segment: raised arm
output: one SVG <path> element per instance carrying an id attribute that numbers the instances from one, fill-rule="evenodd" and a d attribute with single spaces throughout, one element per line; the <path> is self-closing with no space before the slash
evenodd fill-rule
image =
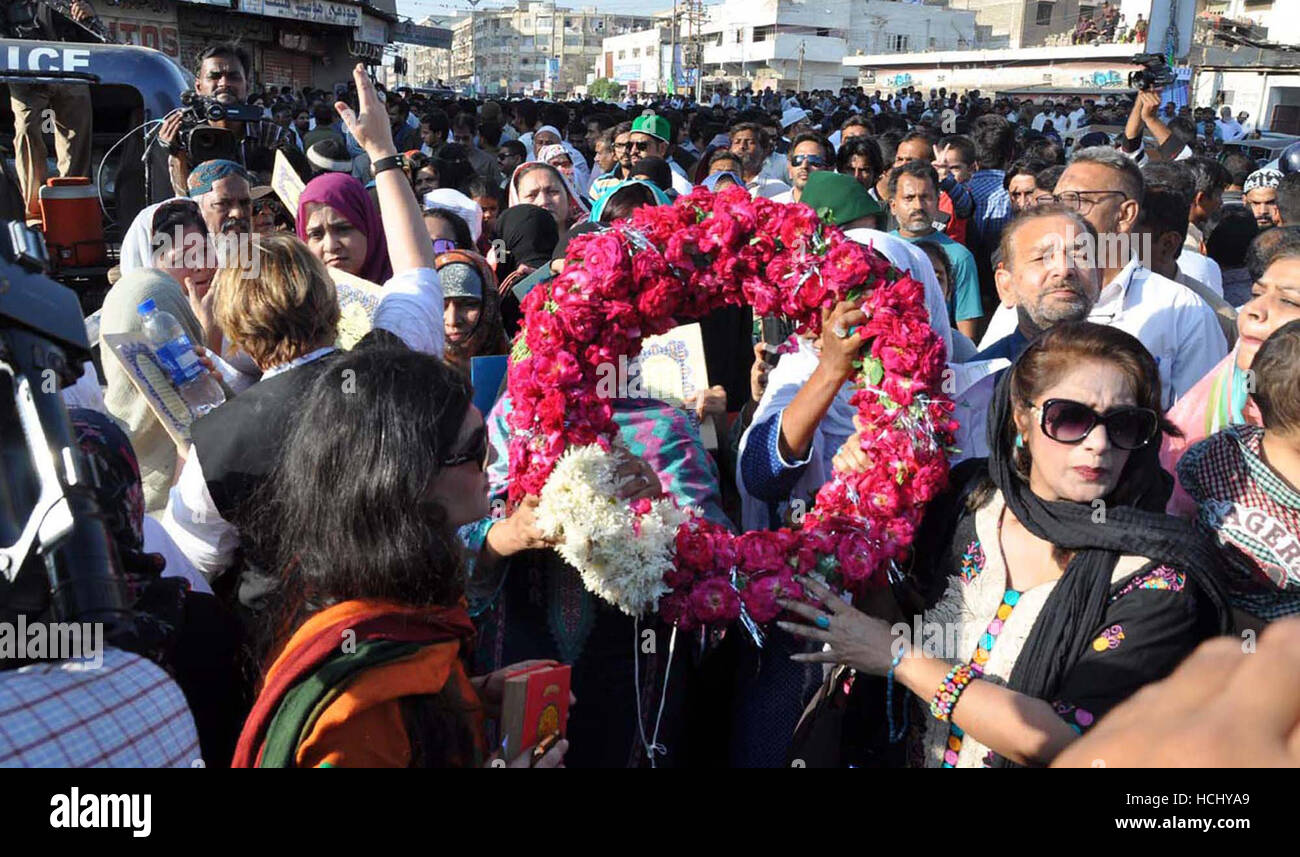
<path id="1" fill-rule="evenodd" d="M 394 275 L 418 268 L 432 268 L 434 264 L 433 248 L 422 220 L 420 207 L 413 191 L 402 170 L 388 169 L 375 176 L 381 215 Z M 349 131 L 363 148 L 373 164 L 383 158 L 397 154 L 386 110 L 362 65 L 358 63 L 353 72 L 359 99 L 359 113 L 355 113 L 344 101 L 336 102 L 335 107 Z"/>

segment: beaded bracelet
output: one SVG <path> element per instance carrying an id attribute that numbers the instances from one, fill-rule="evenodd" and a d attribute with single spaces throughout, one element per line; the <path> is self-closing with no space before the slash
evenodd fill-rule
<path id="1" fill-rule="evenodd" d="M 904 700 L 901 727 L 895 730 L 894 723 L 894 712 L 893 699 L 895 671 L 907 651 L 904 647 L 904 651 L 899 652 L 892 660 L 887 676 L 887 696 L 886 700 L 888 732 L 888 739 L 890 743 L 897 743 L 902 739 L 908 728 L 908 704 Z"/>
<path id="2" fill-rule="evenodd" d="M 955 706 L 960 696 L 966 687 L 976 676 L 975 671 L 969 663 L 964 663 L 953 668 L 946 676 L 930 703 L 930 711 L 935 718 L 941 721 L 948 721 Z"/>

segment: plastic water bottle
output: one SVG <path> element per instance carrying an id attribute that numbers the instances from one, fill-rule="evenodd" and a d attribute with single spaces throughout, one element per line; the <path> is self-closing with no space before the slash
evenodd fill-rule
<path id="1" fill-rule="evenodd" d="M 161 364 L 166 370 L 195 418 L 201 417 L 226 401 L 220 385 L 199 360 L 190 339 L 173 315 L 166 311 L 158 309 L 153 299 L 148 299 L 139 304 L 138 309 L 143 321 L 143 334 Z"/>

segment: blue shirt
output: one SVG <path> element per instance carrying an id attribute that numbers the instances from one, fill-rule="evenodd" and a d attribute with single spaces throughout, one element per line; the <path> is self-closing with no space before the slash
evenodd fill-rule
<path id="1" fill-rule="evenodd" d="M 999 241 L 1002 229 L 1011 216 L 1011 210 L 1009 193 L 1003 185 L 1005 173 L 1001 170 L 989 169 L 975 172 L 967 184 L 975 201 L 974 224 L 985 247 L 995 247 Z"/>
<path id="2" fill-rule="evenodd" d="M 955 322 L 981 318 L 983 313 L 980 295 L 980 285 L 973 254 L 964 246 L 944 233 L 938 232 L 915 238 L 908 238 L 895 229 L 892 233 L 914 244 L 929 242 L 939 245 L 947 256 L 952 273 L 951 296 L 948 301 L 950 313 Z"/>
<path id="3" fill-rule="evenodd" d="M 1003 358 L 1007 359 L 1013 362 L 1017 360 L 1032 340 L 1027 339 L 1017 327 L 1012 333 L 993 343 L 979 353 L 969 362 L 973 362 Z"/>

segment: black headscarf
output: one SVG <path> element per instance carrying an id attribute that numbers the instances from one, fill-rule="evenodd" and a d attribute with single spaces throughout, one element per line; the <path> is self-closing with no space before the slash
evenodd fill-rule
<path id="1" fill-rule="evenodd" d="M 564 258 L 569 243 L 571 239 L 580 235 L 605 230 L 607 225 L 597 222 L 585 221 L 566 231 L 559 239 L 552 254 L 552 261 Z"/>
<path id="2" fill-rule="evenodd" d="M 635 162 L 630 172 L 630 176 L 645 175 L 665 193 L 673 191 L 672 172 L 666 160 L 656 157 L 645 157 Z"/>
<path id="3" fill-rule="evenodd" d="M 989 446 L 988 473 L 1012 513 L 1029 532 L 1063 550 L 1075 552 L 1064 573 L 1047 598 L 1010 676 L 1008 688 L 1039 699 L 1053 699 L 1072 667 L 1087 650 L 1104 615 L 1112 588 L 1111 577 L 1117 560 L 1126 554 L 1142 556 L 1176 568 L 1187 575 L 1189 589 L 1198 588 L 1207 609 L 1206 625 L 1217 625 L 1211 632 L 1224 634 L 1230 625 L 1225 596 L 1219 582 L 1221 561 L 1217 550 L 1188 522 L 1162 513 L 1169 494 L 1169 477 L 1158 467 L 1158 442 L 1132 453 L 1120 481 L 1141 480 L 1154 485 L 1129 505 L 1107 500 L 1104 523 L 1095 523 L 1092 505 L 1038 499 L 1012 462 L 1012 425 L 1011 379 L 1015 369 L 1003 373 L 988 414 Z"/>
<path id="4" fill-rule="evenodd" d="M 503 280 L 521 264 L 535 269 L 549 262 L 559 238 L 559 231 L 553 216 L 546 209 L 530 204 L 519 204 L 508 207 L 498 220 L 499 232 L 509 254 L 506 270 L 498 270 L 498 277 Z"/>

